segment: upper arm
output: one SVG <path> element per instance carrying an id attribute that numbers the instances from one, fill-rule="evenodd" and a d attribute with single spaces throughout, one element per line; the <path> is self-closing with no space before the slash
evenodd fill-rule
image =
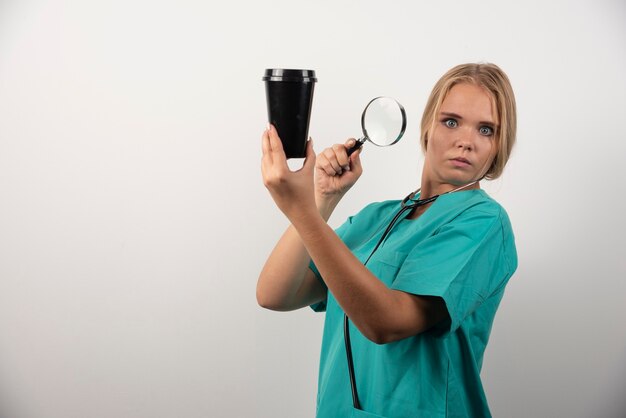
<path id="1" fill-rule="evenodd" d="M 306 271 L 303 279 L 301 285 L 291 300 L 281 309 L 276 310 L 289 311 L 298 309 L 319 303 L 326 299 L 327 293 L 327 288 L 323 285 L 310 268 L 309 267 Z"/>
<path id="2" fill-rule="evenodd" d="M 393 315 L 381 325 L 381 334 L 375 337 L 375 342 L 380 343 L 387 343 L 413 336 L 426 331 L 438 324 L 449 318 L 447 309 L 445 303 L 442 298 L 433 296 L 422 296 L 409 293 L 402 291 L 390 289 L 392 297 Z"/>

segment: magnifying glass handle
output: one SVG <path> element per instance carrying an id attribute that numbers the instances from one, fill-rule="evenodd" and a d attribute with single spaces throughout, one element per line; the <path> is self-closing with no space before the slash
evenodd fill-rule
<path id="1" fill-rule="evenodd" d="M 347 153 L 348 157 L 360 148 L 361 148 L 363 144 L 364 144 L 366 139 L 365 138 L 361 138 L 356 141 L 356 143 L 352 147 L 347 150 Z"/>

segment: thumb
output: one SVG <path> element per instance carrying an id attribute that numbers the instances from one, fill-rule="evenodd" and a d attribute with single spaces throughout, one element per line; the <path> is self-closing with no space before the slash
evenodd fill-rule
<path id="1" fill-rule="evenodd" d="M 360 158 L 361 152 L 363 148 L 361 147 L 356 151 L 352 154 L 350 156 L 350 161 L 352 169 L 358 171 L 356 172 L 361 172 L 362 170 L 361 160 Z"/>

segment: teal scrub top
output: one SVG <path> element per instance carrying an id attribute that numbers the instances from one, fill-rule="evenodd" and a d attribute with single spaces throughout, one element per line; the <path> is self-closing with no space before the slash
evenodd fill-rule
<path id="1" fill-rule="evenodd" d="M 507 283 L 518 265 L 513 233 L 506 211 L 482 190 L 469 190 L 442 195 L 418 219 L 401 219 L 366 265 L 368 269 L 390 288 L 418 295 L 442 297 L 449 314 L 449 320 L 423 333 L 384 345 L 375 344 L 362 335 L 354 325 L 349 324 L 357 387 L 362 410 L 354 410 L 352 401 L 343 332 L 343 310 L 329 290 L 325 300 L 313 306 L 314 311 L 326 311 L 321 353 L 317 400 L 317 417 L 385 417 L 390 418 L 413 417 L 491 417 L 480 377 L 483 356 L 495 314 Z M 389 223 L 401 206 L 401 200 L 372 203 L 347 221 L 335 232 L 362 262 L 366 260 Z M 323 279 L 312 262 L 311 268 L 323 284 Z"/>

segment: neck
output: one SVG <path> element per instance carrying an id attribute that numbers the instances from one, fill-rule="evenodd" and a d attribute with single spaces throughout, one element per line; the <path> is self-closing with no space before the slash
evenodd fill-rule
<path id="1" fill-rule="evenodd" d="M 422 179 L 422 182 L 420 192 L 420 199 L 426 199 L 438 195 L 442 195 L 448 193 L 464 190 L 471 190 L 480 189 L 480 184 L 478 180 L 467 184 L 455 185 L 456 184 L 440 183 L 432 182 Z"/>
<path id="2" fill-rule="evenodd" d="M 419 201 L 425 200 L 431 197 L 436 196 L 442 195 L 447 193 L 451 193 L 463 190 L 471 190 L 480 189 L 479 181 L 475 181 L 465 185 L 458 186 L 452 185 L 444 185 L 449 187 L 441 187 L 433 189 L 438 191 L 434 192 L 431 190 L 427 190 L 425 192 L 423 188 L 419 189 L 420 193 Z M 411 212 L 407 217 L 409 219 L 415 219 L 422 215 L 428 208 L 433 203 L 431 202 L 414 208 Z"/>

